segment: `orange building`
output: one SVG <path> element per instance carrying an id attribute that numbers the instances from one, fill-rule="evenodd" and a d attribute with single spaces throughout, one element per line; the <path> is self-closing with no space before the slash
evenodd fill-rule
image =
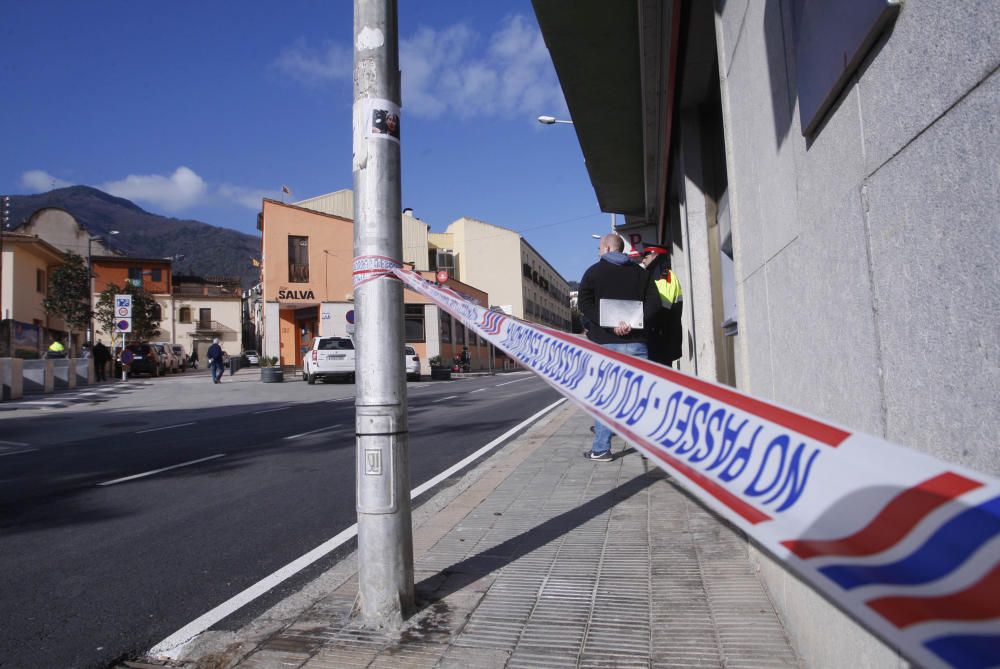
<path id="1" fill-rule="evenodd" d="M 300 367 L 314 336 L 352 336 L 354 329 L 354 312 L 352 274 L 353 252 L 353 223 L 351 219 L 265 198 L 257 226 L 262 233 L 262 319 L 261 328 L 263 355 L 279 357 L 282 365 Z M 404 295 L 405 336 L 407 344 L 413 346 L 422 361 L 423 373 L 429 373 L 428 359 L 439 354 L 446 361 L 461 353 L 463 346 L 469 347 L 473 370 L 490 368 L 488 345 L 421 295 L 405 290 Z M 489 306 L 488 294 L 455 280 L 448 280 L 447 285 L 478 300 L 481 305 Z M 422 273 L 431 278 L 434 273 Z"/>

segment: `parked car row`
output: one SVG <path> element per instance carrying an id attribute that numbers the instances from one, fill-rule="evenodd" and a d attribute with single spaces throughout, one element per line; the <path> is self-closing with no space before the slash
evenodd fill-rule
<path id="1" fill-rule="evenodd" d="M 145 374 L 154 377 L 186 371 L 190 365 L 190 359 L 182 345 L 170 344 L 166 342 L 152 342 L 150 343 L 138 343 L 128 344 L 125 348 L 129 353 L 125 356 L 128 366 L 128 376 Z M 119 346 L 116 350 L 115 361 L 115 374 L 120 376 L 124 352 Z"/>
<path id="2" fill-rule="evenodd" d="M 302 379 L 311 385 L 317 380 L 342 379 L 354 382 L 356 354 L 353 341 L 349 338 L 339 337 L 315 337 L 311 347 L 303 361 Z M 420 380 L 420 358 L 413 347 L 405 345 L 403 354 L 405 372 L 408 380 Z"/>

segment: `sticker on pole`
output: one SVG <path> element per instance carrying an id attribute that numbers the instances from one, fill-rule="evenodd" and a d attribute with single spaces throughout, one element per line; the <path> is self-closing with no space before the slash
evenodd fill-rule
<path id="1" fill-rule="evenodd" d="M 132 331 L 131 318 L 118 318 L 115 322 L 115 331 L 122 333 L 128 333 Z"/>

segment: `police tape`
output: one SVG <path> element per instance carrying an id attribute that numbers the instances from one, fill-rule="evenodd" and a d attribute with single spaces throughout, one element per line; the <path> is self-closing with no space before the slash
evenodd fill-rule
<path id="1" fill-rule="evenodd" d="M 630 442 L 710 508 L 735 525 L 801 579 L 917 665 L 929 667 L 984 667 L 1000 665 L 1000 480 L 863 433 L 854 432 L 647 361 L 623 355 L 573 335 L 526 322 L 481 307 L 465 296 L 401 268 L 390 272 L 411 289 L 427 297 Z"/>

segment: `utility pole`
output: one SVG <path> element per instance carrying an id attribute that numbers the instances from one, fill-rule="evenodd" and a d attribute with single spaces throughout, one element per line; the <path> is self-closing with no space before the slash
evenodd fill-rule
<path id="1" fill-rule="evenodd" d="M 356 284 L 356 423 L 359 601 L 365 625 L 384 628 L 398 627 L 413 608 L 413 563 L 405 373 L 400 361 L 404 348 L 402 284 L 393 278 L 380 278 Z M 397 0 L 354 0 L 354 101 L 353 126 L 354 244 L 355 268 L 388 268 L 402 260 L 399 118 L 400 96 Z M 356 278 L 372 275 L 358 272 Z"/>

